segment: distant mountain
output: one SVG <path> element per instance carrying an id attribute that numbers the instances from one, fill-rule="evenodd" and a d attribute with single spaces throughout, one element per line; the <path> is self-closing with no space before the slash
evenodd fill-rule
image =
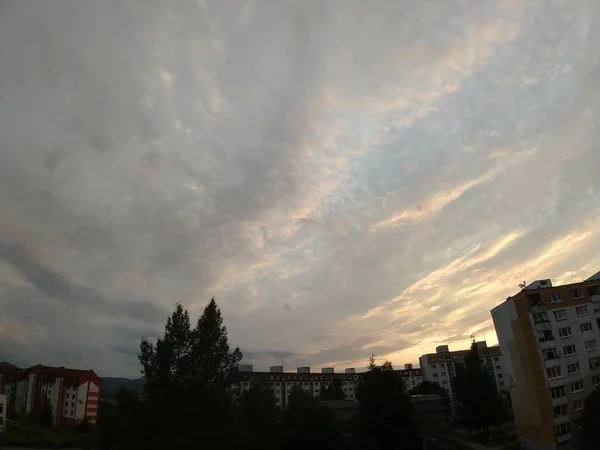
<path id="1" fill-rule="evenodd" d="M 144 385 L 144 378 L 133 379 L 125 378 L 120 378 L 106 377 L 102 379 L 102 384 L 101 391 L 107 393 L 113 392 L 122 387 L 131 390 L 137 391 L 142 389 Z"/>

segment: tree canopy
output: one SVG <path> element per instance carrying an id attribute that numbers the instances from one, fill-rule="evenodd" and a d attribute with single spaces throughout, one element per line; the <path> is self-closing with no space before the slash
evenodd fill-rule
<path id="1" fill-rule="evenodd" d="M 392 364 L 387 360 L 381 366 L 376 365 L 373 355 L 369 364 L 368 370 L 364 375 L 362 387 L 359 391 L 360 409 L 360 438 L 363 448 L 382 450 L 403 449 L 407 450 L 419 448 L 418 433 L 410 398 L 405 391 L 404 383 L 401 377 L 394 372 Z"/>
<path id="2" fill-rule="evenodd" d="M 490 426 L 498 425 L 506 419 L 506 413 L 493 381 L 489 376 L 487 368 L 481 361 L 477 345 L 473 342 L 469 353 L 462 364 L 457 363 L 455 383 L 457 400 L 464 425 L 468 430 L 488 430 Z"/>

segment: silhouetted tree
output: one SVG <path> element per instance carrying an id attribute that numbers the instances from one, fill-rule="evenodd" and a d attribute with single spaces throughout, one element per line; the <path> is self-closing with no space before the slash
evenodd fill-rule
<path id="1" fill-rule="evenodd" d="M 456 375 L 455 382 L 457 398 L 464 425 L 469 431 L 478 430 L 489 431 L 489 427 L 502 423 L 506 418 L 506 412 L 492 380 L 489 376 L 487 369 L 481 362 L 477 345 L 473 342 L 469 353 L 462 364 L 456 364 Z"/>
<path id="2" fill-rule="evenodd" d="M 278 411 L 276 407 L 275 397 L 271 388 L 262 384 L 255 384 L 251 389 L 243 394 L 240 401 L 240 406 L 243 421 L 241 425 L 243 437 L 241 440 L 246 448 L 259 448 L 268 450 L 277 448 L 277 442 L 279 438 L 278 427 Z"/>
<path id="3" fill-rule="evenodd" d="M 52 426 L 53 424 L 53 415 L 50 403 L 47 400 L 43 405 L 39 415 L 39 421 L 40 425 L 47 426 Z"/>
<path id="4" fill-rule="evenodd" d="M 342 443 L 341 434 L 335 413 L 327 407 L 321 406 L 315 398 L 304 392 L 302 388 L 295 386 L 289 396 L 288 406 L 282 415 L 280 449 L 285 450 L 291 450 L 313 448 L 334 450 L 340 448 Z"/>
<path id="5" fill-rule="evenodd" d="M 595 450 L 600 449 L 600 427 L 597 425 L 600 424 L 600 392 L 594 391 L 587 397 L 585 410 L 582 416 L 582 443 L 581 450 Z"/>
<path id="6" fill-rule="evenodd" d="M 384 362 L 381 366 L 377 366 L 372 355 L 368 370 L 364 375 L 363 382 L 358 394 L 360 402 L 359 439 L 363 448 L 382 450 L 402 449 L 407 450 L 418 449 L 420 445 L 417 428 L 410 399 L 406 393 L 404 383 L 400 375 L 394 373 L 392 364 L 388 361 Z"/>
<path id="7" fill-rule="evenodd" d="M 146 339 L 142 340 L 139 357 L 146 383 L 144 390 L 147 401 L 147 406 L 149 433 L 153 436 L 152 446 L 156 448 L 186 448 L 197 443 L 198 436 L 202 435 L 205 441 L 219 442 L 223 449 L 234 445 L 229 441 L 234 437 L 230 430 L 234 427 L 235 416 L 232 412 L 235 396 L 233 387 L 238 367 L 242 354 L 238 348 L 230 351 L 227 334 L 220 311 L 212 298 L 192 330 L 188 312 L 179 305 L 167 320 L 164 336 L 153 344 Z"/>
<path id="8" fill-rule="evenodd" d="M 335 378 L 326 388 L 324 384 L 321 385 L 320 395 L 321 399 L 326 401 L 339 400 L 345 400 L 346 396 L 343 390 L 342 382 L 339 378 Z"/>
<path id="9" fill-rule="evenodd" d="M 450 402 L 449 397 L 447 390 L 442 387 L 438 384 L 430 381 L 424 381 L 410 391 L 410 395 L 436 395 L 442 398 L 441 402 L 442 406 L 449 407 Z"/>

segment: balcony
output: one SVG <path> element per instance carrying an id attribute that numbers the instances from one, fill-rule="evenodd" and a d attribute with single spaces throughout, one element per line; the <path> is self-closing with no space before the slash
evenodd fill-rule
<path id="1" fill-rule="evenodd" d="M 543 350 L 547 350 L 556 348 L 556 344 L 554 339 L 548 339 L 544 340 L 540 340 L 540 348 Z"/>
<path id="2" fill-rule="evenodd" d="M 572 436 L 571 433 L 567 433 L 556 437 L 557 441 L 557 443 L 560 444 L 572 440 Z"/>
<path id="3" fill-rule="evenodd" d="M 555 425 L 559 425 L 571 422 L 570 421 L 570 417 L 568 414 L 565 414 L 560 416 L 554 418 Z"/>
<path id="4" fill-rule="evenodd" d="M 596 303 L 600 302 L 600 293 L 596 294 L 594 294 L 590 295 L 590 300 L 592 303 Z"/>
<path id="5" fill-rule="evenodd" d="M 546 368 L 555 367 L 560 365 L 560 361 L 558 358 L 554 358 L 552 359 L 547 359 L 544 361 L 545 367 Z"/>
<path id="6" fill-rule="evenodd" d="M 539 322 L 535 323 L 535 327 L 536 331 L 551 331 L 552 329 L 552 325 L 550 321 L 541 321 L 543 322 Z"/>
<path id="7" fill-rule="evenodd" d="M 551 388 L 560 386 L 565 384 L 564 379 L 562 376 L 561 377 L 550 379 L 548 381 L 548 386 Z"/>
<path id="8" fill-rule="evenodd" d="M 542 303 L 535 303 L 530 305 L 530 312 L 533 313 L 539 313 L 546 312 L 546 308 L 544 304 Z"/>

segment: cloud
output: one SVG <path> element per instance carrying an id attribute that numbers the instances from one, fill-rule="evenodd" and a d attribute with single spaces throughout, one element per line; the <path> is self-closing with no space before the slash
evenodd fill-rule
<path id="1" fill-rule="evenodd" d="M 137 347 L 141 336 L 158 337 L 169 310 L 181 301 L 196 318 L 213 294 L 221 306 L 232 345 L 240 345 L 258 370 L 284 358 L 312 366 L 364 367 L 371 352 L 398 365 L 413 361 L 442 342 L 465 346 L 472 332 L 495 341 L 488 311 L 517 289 L 522 279 L 550 278 L 566 283 L 598 272 L 600 190 L 596 181 L 600 166 L 598 154 L 598 12 L 594 0 L 582 0 L 575 6 L 540 0 L 497 2 L 336 1 L 315 3 L 251 1 L 235 7 L 219 1 L 107 2 L 57 0 L 49 4 L 4 3 L 0 17 L 0 240 L 0 351 L 15 362 L 89 366 L 106 375 L 138 376 Z"/>

